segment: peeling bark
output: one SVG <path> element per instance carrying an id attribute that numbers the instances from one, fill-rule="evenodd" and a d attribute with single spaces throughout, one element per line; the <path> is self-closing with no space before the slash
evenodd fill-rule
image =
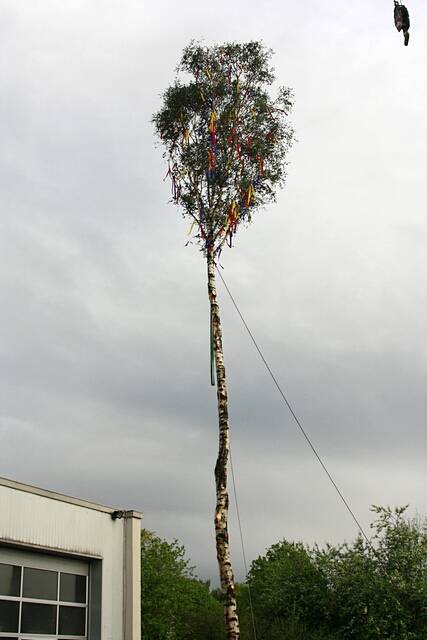
<path id="1" fill-rule="evenodd" d="M 219 428 L 219 443 L 218 456 L 215 468 L 216 493 L 215 526 L 216 546 L 222 592 L 224 599 L 224 608 L 227 640 L 240 640 L 240 634 L 235 592 L 235 586 L 229 547 L 228 524 L 228 515 L 229 499 L 227 487 L 227 473 L 229 450 L 230 446 L 227 391 L 222 343 L 222 335 L 220 317 L 216 291 L 215 264 L 213 253 L 209 251 L 207 256 L 208 278 L 208 289 L 210 304 L 216 368 L 216 376 Z"/>

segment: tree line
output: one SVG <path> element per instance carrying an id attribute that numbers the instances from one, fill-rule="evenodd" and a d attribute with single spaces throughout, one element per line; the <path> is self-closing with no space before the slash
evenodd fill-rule
<path id="1" fill-rule="evenodd" d="M 242 640 L 254 640 L 254 621 L 258 640 L 427 640 L 427 533 L 426 520 L 406 518 L 406 507 L 396 508 L 373 507 L 375 517 L 369 542 L 360 536 L 351 544 L 327 545 L 323 548 L 283 540 L 271 546 L 264 555 L 253 561 L 246 582 L 236 585 L 236 589 Z M 144 529 L 141 536 L 142 610 L 142 640 L 225 640 L 221 590 L 212 590 L 208 582 L 199 580 L 185 553 L 185 548 L 176 541 L 169 542 Z M 253 607 L 254 620 L 251 613 L 250 599 Z"/>

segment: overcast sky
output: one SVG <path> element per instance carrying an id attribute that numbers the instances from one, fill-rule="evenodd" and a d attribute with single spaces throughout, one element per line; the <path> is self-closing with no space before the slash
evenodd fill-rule
<path id="1" fill-rule="evenodd" d="M 265 354 L 314 443 L 364 526 L 370 526 L 370 504 L 411 504 L 411 513 L 426 513 L 426 350 L 427 4 L 421 0 L 407 0 L 412 22 L 409 47 L 394 28 L 392 0 L 217 1 L 65 0 L 0 0 L 0 249 L 2 264 L 0 275 L 0 475 L 113 506 L 142 509 L 146 527 L 169 539 L 179 537 L 201 576 L 217 578 L 213 528 L 214 487 L 213 472 L 217 443 L 216 397 L 209 380 L 209 313 L 204 262 L 196 247 L 186 247 L 188 225 L 171 203 L 161 150 L 155 147 L 150 115 L 160 106 L 160 93 L 171 83 L 182 49 L 192 38 L 203 38 L 206 44 L 261 39 L 273 50 L 278 82 L 292 87 L 297 99 L 292 117 L 298 140 L 291 154 L 288 181 L 276 204 L 259 213 L 250 228 L 238 233 L 235 249 L 223 251 L 224 275 Z M 356 528 L 293 422 L 253 348 L 223 288 L 219 285 L 229 390 L 234 465 L 248 559 L 252 560 L 281 538 L 315 542 L 353 540 Z M 234 561 L 239 579 L 243 573 L 233 502 L 230 517 Z"/>

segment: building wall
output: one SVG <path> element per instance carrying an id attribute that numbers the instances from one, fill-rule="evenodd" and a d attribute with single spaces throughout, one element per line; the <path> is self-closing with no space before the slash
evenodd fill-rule
<path id="1" fill-rule="evenodd" d="M 138 640 L 140 624 L 138 613 L 140 588 L 140 573 L 139 537 L 141 515 L 134 512 L 124 512 L 124 518 L 112 519 L 113 509 L 74 499 L 4 480 L 0 485 L 0 544 L 22 545 L 47 551 L 98 559 L 102 559 L 102 601 L 101 616 L 102 640 Z"/>

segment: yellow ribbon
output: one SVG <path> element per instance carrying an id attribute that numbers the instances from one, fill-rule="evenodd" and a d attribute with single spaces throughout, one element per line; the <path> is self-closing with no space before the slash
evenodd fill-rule
<path id="1" fill-rule="evenodd" d="M 232 201 L 232 203 L 230 209 L 230 220 L 234 223 L 236 222 L 239 215 L 238 205 L 237 205 L 236 201 Z"/>
<path id="2" fill-rule="evenodd" d="M 251 200 L 255 201 L 256 197 L 255 189 L 254 188 L 252 184 L 251 184 L 248 189 L 246 197 L 246 207 L 249 207 L 251 203 Z"/>
<path id="3" fill-rule="evenodd" d="M 208 131 L 211 133 L 216 133 L 217 114 L 214 110 L 211 114 L 208 127 Z"/>

